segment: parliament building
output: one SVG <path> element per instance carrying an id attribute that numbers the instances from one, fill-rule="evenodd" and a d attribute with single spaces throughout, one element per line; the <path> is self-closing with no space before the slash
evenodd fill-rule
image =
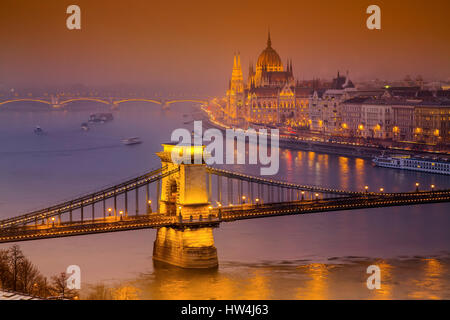
<path id="1" fill-rule="evenodd" d="M 292 62 L 288 61 L 284 66 L 279 55 L 272 47 L 271 37 L 269 33 L 266 47 L 259 56 L 257 60 L 256 66 L 250 65 L 246 82 L 245 83 L 241 65 L 240 54 L 234 55 L 234 60 L 232 74 L 227 93 L 227 100 L 225 114 L 228 123 L 233 125 L 293 125 L 303 127 L 309 126 L 308 119 L 308 100 L 311 92 L 310 88 L 300 87 L 298 82 L 294 79 Z"/>

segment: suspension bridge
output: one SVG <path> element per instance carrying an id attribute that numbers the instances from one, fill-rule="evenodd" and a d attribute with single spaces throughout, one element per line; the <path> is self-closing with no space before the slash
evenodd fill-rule
<path id="1" fill-rule="evenodd" d="M 14 242 L 151 228 L 158 229 L 153 251 L 154 259 L 185 268 L 202 268 L 217 267 L 218 261 L 212 230 L 224 223 L 247 219 L 263 218 L 287 215 L 300 215 L 313 213 L 399 206 L 404 206 L 446 202 L 450 202 L 450 190 L 415 191 L 398 193 L 341 190 L 319 186 L 295 184 L 211 167 L 204 164 L 176 164 L 171 159 L 172 152 L 187 153 L 193 158 L 196 152 L 204 152 L 203 147 L 186 147 L 164 144 L 164 150 L 157 153 L 161 160 L 161 167 L 139 176 L 85 195 L 39 210 L 0 221 L 0 243 Z"/>

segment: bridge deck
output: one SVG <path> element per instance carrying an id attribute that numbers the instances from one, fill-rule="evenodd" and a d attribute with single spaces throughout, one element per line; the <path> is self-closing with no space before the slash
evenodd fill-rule
<path id="1" fill-rule="evenodd" d="M 200 220 L 180 220 L 179 216 L 170 216 L 159 214 L 151 214 L 123 217 L 109 217 L 85 221 L 19 226 L 0 229 L 0 243 L 23 241 L 39 239 L 73 236 L 90 234 L 165 227 L 186 228 L 192 228 L 208 226 L 216 227 L 222 222 L 230 222 L 238 220 L 289 215 L 370 208 L 414 205 L 431 203 L 450 202 L 450 190 L 429 192 L 414 192 L 410 193 L 366 195 L 357 197 L 352 196 L 319 200 L 306 200 L 252 205 L 248 204 L 226 207 L 218 207 L 211 209 L 209 217 L 204 217 Z"/>

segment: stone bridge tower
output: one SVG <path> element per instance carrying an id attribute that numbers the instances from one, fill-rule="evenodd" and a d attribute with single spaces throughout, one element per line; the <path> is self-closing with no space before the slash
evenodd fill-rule
<path id="1" fill-rule="evenodd" d="M 182 146 L 171 144 L 163 144 L 163 151 L 157 153 L 161 160 L 164 170 L 163 174 L 175 170 L 176 172 L 161 179 L 160 213 L 171 216 L 175 216 L 181 221 L 193 221 L 208 220 L 209 208 L 206 165 L 203 160 L 199 164 L 194 164 L 194 157 L 203 154 L 204 146 Z M 153 259 L 181 267 L 188 268 L 213 268 L 218 266 L 217 251 L 214 245 L 213 226 L 198 225 L 181 222 L 179 227 L 164 227 L 158 229 L 156 239 L 154 244 Z M 171 160 L 173 151 L 184 158 L 190 160 L 180 164 Z"/>

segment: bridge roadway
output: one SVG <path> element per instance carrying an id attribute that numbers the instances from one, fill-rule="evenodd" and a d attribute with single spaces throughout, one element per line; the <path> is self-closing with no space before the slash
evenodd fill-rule
<path id="1" fill-rule="evenodd" d="M 450 190 L 441 190 L 439 191 L 417 192 L 390 194 L 370 194 L 318 200 L 307 200 L 262 204 L 246 204 L 234 206 L 212 208 L 209 215 L 195 220 L 182 220 L 180 216 L 169 216 L 155 213 L 123 217 L 108 217 L 82 221 L 20 226 L 6 228 L 0 231 L 0 243 L 13 242 L 91 234 L 163 227 L 183 228 L 216 227 L 222 222 L 232 222 L 238 220 L 291 215 L 370 208 L 414 205 L 432 203 L 450 202 Z"/>

